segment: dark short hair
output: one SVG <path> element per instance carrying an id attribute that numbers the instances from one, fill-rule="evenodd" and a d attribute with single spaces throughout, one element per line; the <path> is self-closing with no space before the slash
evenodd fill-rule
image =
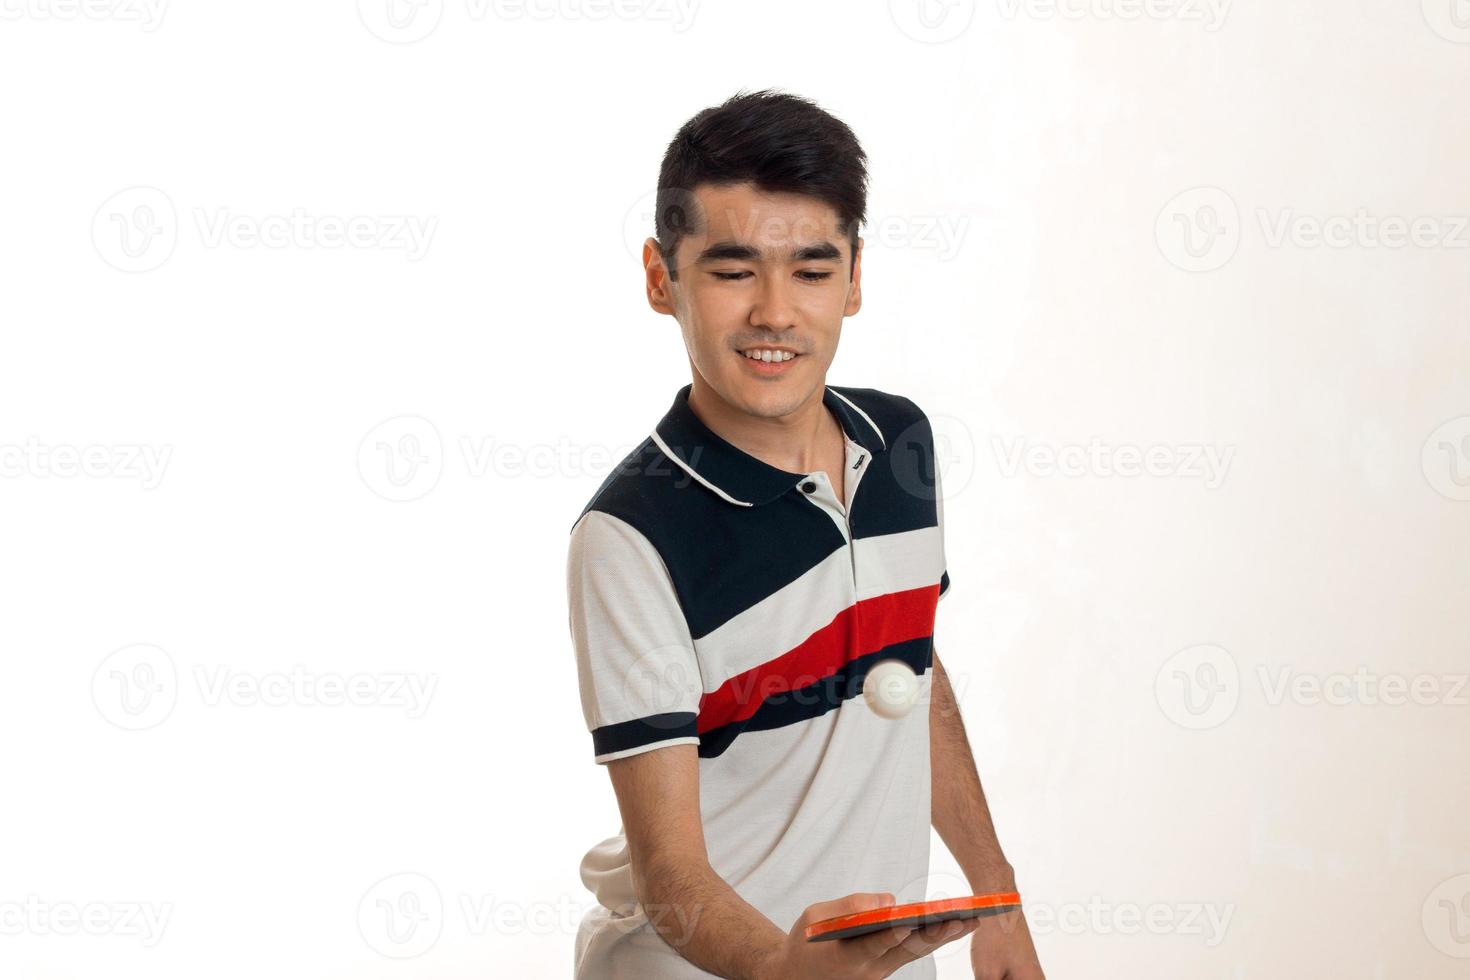
<path id="1" fill-rule="evenodd" d="M 678 280 L 673 261 L 682 238 L 696 230 L 699 219 L 692 194 L 700 184 L 726 185 L 749 182 L 766 192 L 790 192 L 818 198 L 834 208 L 850 243 L 850 277 L 855 263 L 859 225 L 866 219 L 867 181 L 866 156 L 852 129 L 811 101 L 790 94 L 767 89 L 749 93 L 739 92 L 722 104 L 699 112 L 681 127 L 666 150 L 660 169 L 655 212 L 655 239 L 673 280 Z"/>

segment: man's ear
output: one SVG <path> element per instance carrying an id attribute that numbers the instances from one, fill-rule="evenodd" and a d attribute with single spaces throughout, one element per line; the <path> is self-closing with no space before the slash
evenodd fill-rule
<path id="1" fill-rule="evenodd" d="M 645 282 L 648 301 L 651 308 L 658 312 L 669 315 L 674 315 L 674 304 L 672 292 L 672 283 L 655 238 L 649 237 L 645 242 L 643 248 L 643 262 L 645 269 Z"/>
<path id="2" fill-rule="evenodd" d="M 853 316 L 860 310 L 862 301 L 861 290 L 861 270 L 862 249 L 864 241 L 860 236 L 857 240 L 857 245 L 852 264 L 852 273 L 847 302 L 844 309 L 844 316 Z"/>

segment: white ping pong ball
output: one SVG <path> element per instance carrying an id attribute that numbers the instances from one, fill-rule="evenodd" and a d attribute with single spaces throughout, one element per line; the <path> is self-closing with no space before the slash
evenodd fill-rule
<path id="1" fill-rule="evenodd" d="M 918 679 L 913 670 L 903 661 L 890 659 L 878 662 L 867 673 L 863 689 L 864 698 L 875 713 L 887 719 L 903 718 L 911 709 L 917 698 L 919 686 Z"/>

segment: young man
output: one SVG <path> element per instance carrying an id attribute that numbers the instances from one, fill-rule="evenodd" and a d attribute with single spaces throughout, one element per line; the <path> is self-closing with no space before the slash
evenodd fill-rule
<path id="1" fill-rule="evenodd" d="M 679 323 L 693 376 L 647 439 L 604 481 L 573 526 L 567 566 L 570 619 L 583 707 L 597 762 L 607 766 L 623 818 L 620 833 L 586 853 L 581 876 L 600 903 L 580 924 L 575 975 L 586 980 L 717 977 L 786 980 L 855 977 L 933 978 L 933 949 L 972 931 L 976 977 L 1040 980 L 1042 974 L 1020 913 L 808 944 L 804 927 L 822 918 L 925 898 L 931 820 L 978 893 L 1014 890 L 1014 874 L 998 845 L 952 693 L 932 645 L 936 605 L 948 587 L 938 480 L 929 421 L 912 400 L 875 389 L 826 385 L 844 319 L 861 308 L 861 224 L 866 210 L 866 158 L 850 128 L 805 99 L 766 91 L 739 95 L 685 123 L 661 164 L 655 233 L 644 245 L 647 300 Z M 863 698 L 866 672 L 882 660 L 901 660 L 919 677 L 918 703 L 904 716 L 883 718 Z"/>

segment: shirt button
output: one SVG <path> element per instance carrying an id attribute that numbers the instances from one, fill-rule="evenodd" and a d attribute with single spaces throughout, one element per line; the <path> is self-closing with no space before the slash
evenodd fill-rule
<path id="1" fill-rule="evenodd" d="M 816 491 L 816 484 L 812 481 L 806 481 L 801 485 L 801 489 L 806 493 L 810 494 Z"/>

